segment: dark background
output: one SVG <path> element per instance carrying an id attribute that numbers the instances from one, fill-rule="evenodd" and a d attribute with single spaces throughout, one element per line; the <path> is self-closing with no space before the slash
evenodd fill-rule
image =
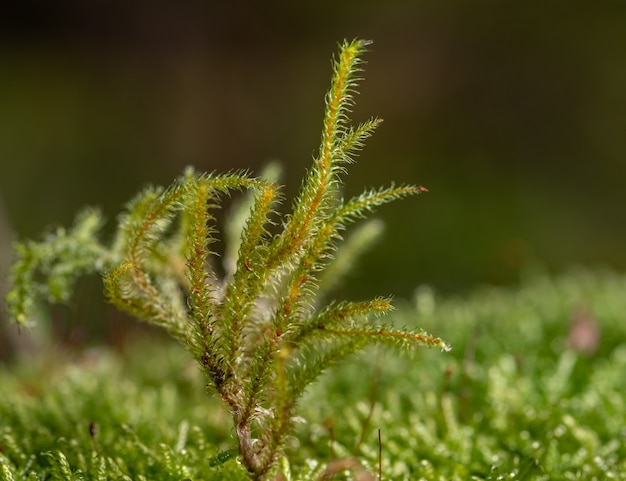
<path id="1" fill-rule="evenodd" d="M 386 1 L 210 2 L 73 1 L 51 2 L 22 1 L 0 7 L 0 184 L 2 264 L 6 269 L 10 238 L 36 236 L 46 225 L 67 224 L 84 204 L 100 206 L 111 220 L 126 201 L 146 183 L 167 184 L 189 164 L 208 171 L 244 167 L 256 170 L 273 158 L 284 164 L 287 195 L 293 195 L 318 146 L 324 96 L 331 75 L 330 58 L 343 38 L 374 39 L 354 116 L 358 122 L 376 114 L 386 120 L 352 168 L 346 189 L 349 195 L 394 181 L 425 185 L 430 193 L 380 209 L 388 227 L 382 243 L 363 259 L 346 294 L 356 298 L 391 293 L 406 297 L 422 282 L 445 292 L 461 292 L 481 283 L 510 284 L 526 270 L 537 267 L 559 273 L 573 264 L 626 268 L 626 225 L 624 221 L 626 157 L 626 2 L 402 1 Z"/>

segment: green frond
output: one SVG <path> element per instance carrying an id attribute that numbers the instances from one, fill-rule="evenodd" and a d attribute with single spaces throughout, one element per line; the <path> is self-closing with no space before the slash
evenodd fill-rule
<path id="1" fill-rule="evenodd" d="M 424 331 L 420 330 L 414 332 L 406 330 L 398 331 L 384 326 L 376 327 L 369 325 L 370 329 L 324 329 L 324 334 L 335 336 L 343 336 L 356 339 L 361 339 L 369 343 L 374 343 L 407 350 L 412 350 L 420 346 L 437 348 L 446 352 L 452 348 L 441 339 L 430 335 Z"/>
<path id="2" fill-rule="evenodd" d="M 350 127 L 339 137 L 338 142 L 337 151 L 341 156 L 342 162 L 349 163 L 353 162 L 352 156 L 357 152 L 362 149 L 366 140 L 371 137 L 378 126 L 382 123 L 382 119 L 374 118 L 361 124 L 356 128 Z"/>
<path id="3" fill-rule="evenodd" d="M 229 194 L 233 191 L 251 190 L 263 188 L 274 183 L 264 180 L 251 177 L 248 171 L 244 170 L 236 170 L 221 174 L 199 174 L 196 182 L 206 183 L 209 188 L 217 194 Z"/>
<path id="4" fill-rule="evenodd" d="M 348 121 L 348 115 L 353 103 L 353 99 L 359 79 L 357 75 L 361 72 L 362 61 L 360 57 L 365 53 L 367 46 L 372 42 L 361 40 L 356 40 L 349 42 L 345 42 L 340 46 L 339 57 L 334 61 L 333 68 L 334 75 L 331 83 L 331 87 L 326 96 L 326 110 L 324 120 L 320 150 L 318 162 L 322 168 L 320 173 L 324 173 L 326 165 L 330 168 L 336 146 L 337 138 L 344 133 L 344 128 Z"/>
<path id="5" fill-rule="evenodd" d="M 206 174 L 196 174 L 189 170 L 185 175 L 175 181 L 171 186 L 164 190 L 150 189 L 134 203 L 130 207 L 135 209 L 129 213 L 128 218 L 130 234 L 127 241 L 128 246 L 127 255 L 135 263 L 144 260 L 166 232 L 178 212 L 184 209 L 185 202 L 190 196 L 189 190 L 193 185 L 200 184 L 205 185 L 210 194 L 206 201 L 215 199 L 217 195 L 227 193 L 231 190 L 238 190 L 258 186 L 259 182 L 249 178 L 244 171 L 235 171 L 220 175 Z"/>
<path id="6" fill-rule="evenodd" d="M 129 262 L 135 266 L 134 273 L 131 277 L 137 284 L 137 288 L 147 298 L 158 295 L 149 277 L 150 265 L 163 267 L 163 263 L 151 263 L 154 254 L 158 252 L 163 237 L 174 221 L 176 214 L 184 200 L 187 189 L 180 181 L 176 181 L 157 196 L 148 204 L 147 200 L 153 196 L 149 194 L 137 206 L 144 214 L 140 217 L 129 217 L 130 231 L 124 256 L 120 263 Z"/>
<path id="7" fill-rule="evenodd" d="M 253 217 L 252 210 L 255 203 L 255 195 L 254 191 L 248 191 L 243 198 L 233 204 L 231 210 L 226 218 L 223 232 L 225 244 L 224 260 L 223 262 L 226 279 L 231 279 L 237 268 L 237 260 L 239 257 L 239 251 L 246 226 L 250 222 L 248 217 Z M 264 180 L 272 184 L 278 184 L 282 171 L 282 169 L 278 163 L 272 162 L 264 167 L 260 174 L 259 178 Z M 281 199 L 277 194 L 275 203 L 278 203 Z"/>
<path id="8" fill-rule="evenodd" d="M 184 340 L 185 328 L 185 318 L 181 293 L 175 286 L 176 282 L 169 277 L 172 271 L 163 251 L 163 237 L 175 218 L 178 210 L 183 202 L 187 188 L 184 182 L 177 180 L 167 189 L 156 187 L 147 188 L 127 205 L 127 210 L 120 220 L 120 225 L 114 246 L 121 256 L 116 265 L 105 271 L 104 278 L 105 292 L 109 300 L 120 309 L 140 319 L 163 327 L 180 340 Z M 172 264 L 177 260 L 171 259 Z"/>
<path id="9" fill-rule="evenodd" d="M 110 302 L 119 309 L 132 315 L 143 321 L 162 327 L 181 342 L 185 342 L 187 338 L 186 317 L 183 311 L 174 308 L 178 305 L 168 301 L 171 297 L 161 291 L 140 267 L 130 262 L 124 262 L 108 271 L 104 276 L 105 293 Z"/>
<path id="10" fill-rule="evenodd" d="M 258 191 L 255 196 L 254 203 L 247 221 L 241 235 L 240 245 L 237 260 L 237 268 L 236 273 L 243 273 L 250 272 L 257 263 L 262 262 L 262 251 L 268 243 L 269 235 L 267 225 L 271 222 L 269 216 L 273 211 L 273 207 L 279 199 L 279 193 L 276 185 L 269 184 Z"/>
<path id="11" fill-rule="evenodd" d="M 209 212 L 209 204 L 213 195 L 207 183 L 195 181 L 189 187 L 188 211 L 189 219 L 187 238 L 187 250 L 185 254 L 189 286 L 188 305 L 204 349 L 208 351 L 213 341 L 213 319 L 214 303 L 211 298 L 212 293 L 209 278 L 212 274 L 208 271 L 207 260 L 209 253 L 209 245 L 212 240 L 210 223 L 214 218 Z"/>
<path id="12" fill-rule="evenodd" d="M 352 102 L 358 80 L 357 76 L 362 62 L 359 56 L 363 54 L 370 42 L 356 40 L 351 42 L 344 42 L 340 47 L 339 57 L 333 64 L 333 77 L 330 89 L 327 94 L 320 149 L 318 156 L 314 161 L 313 166 L 305 177 L 302 187 L 293 207 L 293 213 L 289 219 L 282 234 L 278 238 L 270 257 L 272 265 L 278 265 L 288 259 L 298 262 L 300 249 L 325 221 L 329 211 L 335 207 L 337 200 L 338 175 L 342 169 L 342 164 L 350 159 L 350 153 L 377 125 L 378 121 L 370 121 L 354 131 L 347 130 L 348 115 Z"/>
<path id="13" fill-rule="evenodd" d="M 343 225 L 354 220 L 365 217 L 366 213 L 371 213 L 375 208 L 387 203 L 412 195 L 422 194 L 428 190 L 423 187 L 410 185 L 397 187 L 392 184 L 390 187 L 373 190 L 366 190 L 361 194 L 349 200 L 344 206 L 337 210 L 333 221 Z"/>
<path id="14" fill-rule="evenodd" d="M 317 338 L 326 337 L 327 329 L 351 327 L 356 323 L 359 325 L 373 317 L 378 317 L 387 313 L 393 309 L 389 298 L 378 297 L 368 301 L 358 302 L 352 302 L 346 301 L 336 304 L 333 303 L 322 309 L 314 316 L 305 322 L 297 326 L 286 335 L 286 340 L 296 346 L 307 346 L 306 339 L 312 335 Z"/>
<path id="15" fill-rule="evenodd" d="M 124 210 L 118 217 L 118 224 L 116 234 L 113 242 L 111 248 L 112 253 L 115 253 L 117 258 L 120 259 L 126 255 L 130 239 L 136 229 L 136 225 L 141 222 L 150 207 L 163 192 L 163 187 L 150 186 L 145 188 L 126 204 Z"/>
<path id="16" fill-rule="evenodd" d="M 106 261 L 106 248 L 96 239 L 104 222 L 100 212 L 89 208 L 78 215 L 71 229 L 58 228 L 39 242 L 29 241 L 15 244 L 15 251 L 18 256 L 11 269 L 12 287 L 6 297 L 9 317 L 22 326 L 28 325 L 38 304 L 42 301 L 53 303 L 66 302 L 70 299 L 76 279 L 83 275 L 96 272 Z"/>

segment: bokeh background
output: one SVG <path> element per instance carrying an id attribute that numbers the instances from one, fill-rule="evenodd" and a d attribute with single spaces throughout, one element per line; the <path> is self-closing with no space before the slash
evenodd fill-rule
<path id="1" fill-rule="evenodd" d="M 386 120 L 352 168 L 346 189 L 348 195 L 395 181 L 425 185 L 430 193 L 382 208 L 378 215 L 386 220 L 387 232 L 377 248 L 364 257 L 346 294 L 356 298 L 389 293 L 407 297 L 423 282 L 443 292 L 462 292 L 481 284 L 511 284 L 526 270 L 538 269 L 559 272 L 575 264 L 626 269 L 626 2 L 440 1 L 363 0 L 357 1 L 139 1 L 135 0 L 39 2 L 32 0 L 3 5 L 0 14 L 0 259 L 5 281 L 11 239 L 36 236 L 46 226 L 70 223 L 76 211 L 86 204 L 99 206 L 113 220 L 124 203 L 145 183 L 167 184 L 189 164 L 208 171 L 241 168 L 257 170 L 273 159 L 284 164 L 286 193 L 292 197 L 318 146 L 324 95 L 330 81 L 330 58 L 343 38 L 374 39 L 354 116 L 357 121 L 376 115 Z"/>

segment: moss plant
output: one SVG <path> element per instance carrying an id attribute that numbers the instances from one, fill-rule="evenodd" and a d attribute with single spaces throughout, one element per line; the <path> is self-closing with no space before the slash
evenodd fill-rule
<path id="1" fill-rule="evenodd" d="M 117 232 L 110 246 L 99 241 L 98 234 L 102 221 L 98 212 L 90 209 L 79 216 L 72 230 L 57 230 L 42 241 L 17 245 L 19 257 L 13 268 L 14 286 L 7 299 L 11 316 L 22 326 L 30 320 L 38 300 L 68 301 L 76 276 L 93 271 L 103 272 L 106 295 L 115 306 L 165 330 L 188 349 L 200 365 L 210 387 L 225 404 L 231 414 L 238 443 L 238 453 L 252 480 L 265 480 L 275 477 L 290 436 L 294 433 L 297 403 L 307 388 L 327 368 L 371 343 L 410 349 L 420 345 L 448 348 L 442 341 L 423 332 L 392 328 L 374 320 L 392 309 L 389 298 L 379 297 L 363 302 L 333 302 L 321 306 L 324 289 L 322 272 L 334 265 L 342 273 L 342 253 L 338 246 L 344 229 L 384 203 L 425 191 L 424 187 L 404 185 L 366 191 L 347 201 L 341 196 L 341 178 L 354 155 L 381 122 L 375 118 L 351 127 L 348 120 L 367 42 L 355 41 L 341 44 L 326 102 L 320 150 L 303 182 L 290 214 L 282 217 L 276 210 L 281 198 L 279 187 L 269 176 L 257 178 L 238 171 L 221 174 L 199 174 L 190 169 L 168 188 L 148 188 L 131 201 L 119 221 Z M 236 232 L 237 258 L 227 265 L 224 278 L 219 278 L 214 267 L 212 245 L 217 232 L 212 212 L 221 196 L 244 189 L 249 197 L 247 219 L 239 223 L 235 215 L 227 232 Z"/>

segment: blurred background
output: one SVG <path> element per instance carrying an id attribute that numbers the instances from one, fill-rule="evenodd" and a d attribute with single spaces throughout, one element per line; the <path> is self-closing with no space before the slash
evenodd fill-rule
<path id="1" fill-rule="evenodd" d="M 377 215 L 386 221 L 387 231 L 380 244 L 363 259 L 344 294 L 356 298 L 391 293 L 407 298 L 419 284 L 428 283 L 443 292 L 464 292 L 479 284 L 511 284 L 529 268 L 560 272 L 573 264 L 626 269 L 626 2 L 399 1 L 393 0 L 266 2 L 242 1 L 43 1 L 27 0 L 0 7 L 0 262 L 5 282 L 11 239 L 37 236 L 47 225 L 67 225 L 84 204 L 98 206 L 113 220 L 125 202 L 146 183 L 167 184 L 189 164 L 206 171 L 245 168 L 257 171 L 271 159 L 282 162 L 287 196 L 293 196 L 318 147 L 324 98 L 331 74 L 330 59 L 342 38 L 374 39 L 354 115 L 356 122 L 374 115 L 386 120 L 351 169 L 346 188 L 348 195 L 395 181 L 425 185 L 430 193 L 384 207 Z"/>

